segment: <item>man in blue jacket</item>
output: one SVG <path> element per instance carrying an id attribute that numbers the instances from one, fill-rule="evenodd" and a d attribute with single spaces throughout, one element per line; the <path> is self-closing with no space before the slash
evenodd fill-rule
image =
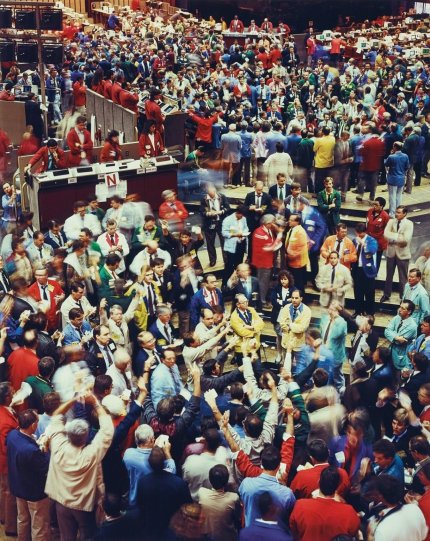
<path id="1" fill-rule="evenodd" d="M 402 150 L 403 146 L 401 142 L 394 142 L 392 152 L 384 161 L 386 167 L 388 167 L 387 182 L 389 197 L 389 216 L 393 218 L 397 207 L 401 205 L 402 194 L 405 183 L 406 175 L 410 166 L 409 158 Z"/>
<path id="2" fill-rule="evenodd" d="M 247 129 L 249 124 L 244 120 L 241 124 L 241 131 L 239 132 L 242 142 L 242 146 L 240 152 L 240 161 L 239 174 L 241 178 L 241 182 L 247 186 L 250 186 L 250 173 L 251 157 L 252 153 L 251 146 L 253 139 L 251 133 Z M 243 172 L 243 178 L 242 175 L 242 170 Z"/>
<path id="3" fill-rule="evenodd" d="M 49 465 L 49 454 L 41 450 L 33 436 L 36 431 L 38 423 L 38 416 L 35 411 L 29 409 L 18 414 L 19 428 L 9 432 L 6 440 L 7 446 L 9 484 L 11 493 L 17 498 L 18 522 L 18 539 L 32 539 L 32 541 L 45 541 L 50 538 L 50 521 L 49 500 L 44 491 Z"/>
<path id="4" fill-rule="evenodd" d="M 351 272 L 354 282 L 355 314 L 361 314 L 374 315 L 375 311 L 374 300 L 375 302 L 375 282 L 378 271 L 376 257 L 378 246 L 377 240 L 366 233 L 366 223 L 359 223 L 355 228 L 356 236 L 353 240 L 357 253 L 357 261 L 352 265 Z"/>

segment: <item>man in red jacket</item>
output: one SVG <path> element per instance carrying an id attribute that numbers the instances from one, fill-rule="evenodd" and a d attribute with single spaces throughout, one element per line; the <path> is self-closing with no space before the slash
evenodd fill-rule
<path id="1" fill-rule="evenodd" d="M 370 200 L 374 201 L 379 173 L 382 167 L 385 150 L 385 144 L 379 137 L 379 133 L 376 127 L 371 127 L 372 135 L 363 144 L 360 150 L 362 161 L 359 167 L 359 177 L 357 189 L 357 201 L 362 201 L 365 190 L 370 190 Z"/>
<path id="2" fill-rule="evenodd" d="M 48 332 L 54 332 L 58 327 L 58 318 L 59 304 L 64 300 L 65 295 L 59 283 L 55 280 L 48 279 L 48 273 L 46 269 L 35 269 L 35 277 L 36 281 L 29 287 L 28 294 L 38 302 L 43 301 L 49 305 L 48 311 L 46 313 L 48 321 L 47 328 Z"/>
<path id="3" fill-rule="evenodd" d="M 239 21 L 238 15 L 235 15 L 233 20 L 231 22 L 229 28 L 230 32 L 241 33 L 245 32 L 244 31 L 244 25 L 242 21 L 240 19 Z"/>
<path id="4" fill-rule="evenodd" d="M 132 93 L 130 90 L 132 85 L 128 82 L 124 82 L 122 85 L 122 89 L 119 96 L 120 100 L 120 105 L 123 107 L 128 109 L 133 112 L 137 113 L 138 109 L 137 105 L 139 100 L 139 97 L 137 93 Z"/>
<path id="5" fill-rule="evenodd" d="M 67 167 L 67 163 L 65 153 L 62 149 L 58 148 L 58 142 L 54 139 L 49 139 L 46 146 L 39 149 L 30 160 L 25 169 L 30 170 L 33 166 L 39 162 L 42 162 L 37 172 L 40 173 L 51 170 L 60 169 Z"/>
<path id="6" fill-rule="evenodd" d="M 316 438 L 308 443 L 307 448 L 313 467 L 303 469 L 297 472 L 292 481 L 290 487 L 297 499 L 306 498 L 312 498 L 313 491 L 318 490 L 321 472 L 328 466 L 329 453 L 327 445 L 324 440 Z M 338 468 L 341 479 L 337 492 L 340 496 L 345 497 L 350 489 L 350 482 L 346 470 Z"/>
<path id="7" fill-rule="evenodd" d="M 122 76 L 118 76 L 113 84 L 111 92 L 111 98 L 114 103 L 120 104 L 120 94 L 122 90 L 122 83 L 124 82 L 124 78 Z"/>
<path id="8" fill-rule="evenodd" d="M 196 139 L 196 146 L 202 146 L 206 149 L 210 148 L 212 143 L 212 130 L 213 124 L 217 123 L 218 117 L 218 113 L 211 114 L 209 110 L 205 112 L 204 116 L 202 117 L 194 113 L 194 109 L 191 105 L 188 110 L 188 113 L 191 119 L 197 124 Z"/>
<path id="9" fill-rule="evenodd" d="M 160 107 L 156 101 L 161 96 L 161 92 L 157 89 L 153 88 L 150 93 L 150 97 L 145 103 L 145 113 L 147 120 L 151 120 L 155 121 L 156 128 L 162 135 L 164 132 L 164 126 L 163 124 L 165 117 L 162 113 Z"/>
<path id="10" fill-rule="evenodd" d="M 379 270 L 383 252 L 387 248 L 388 242 L 384 235 L 385 228 L 390 218 L 388 214 L 384 209 L 386 201 L 383 197 L 378 197 L 372 202 L 372 206 L 368 211 L 366 221 L 367 226 L 366 233 L 377 240 L 378 244 L 377 259 L 377 269 Z"/>
<path id="11" fill-rule="evenodd" d="M 86 85 L 84 84 L 84 80 L 83 76 L 79 76 L 73 85 L 73 89 L 74 105 L 75 110 L 82 114 L 85 114 L 86 106 Z"/>
<path id="12" fill-rule="evenodd" d="M 23 381 L 30 376 L 35 376 L 39 374 L 38 365 L 39 359 L 36 354 L 36 350 L 38 342 L 36 330 L 32 329 L 24 332 L 23 339 L 23 346 L 13 351 L 7 361 L 9 368 L 9 379 L 15 391 L 19 390 Z"/>
<path id="13" fill-rule="evenodd" d="M 352 506 L 341 502 L 336 498 L 336 492 L 340 483 L 340 475 L 337 468 L 333 466 L 328 466 L 321 473 L 319 484 L 319 495 L 315 498 L 297 500 L 290 518 L 290 526 L 294 539 L 305 541 L 330 541 L 340 534 L 345 534 L 355 537 L 360 525 L 360 519 Z"/>
<path id="14" fill-rule="evenodd" d="M 275 216 L 268 214 L 262 217 L 260 221 L 261 225 L 253 232 L 252 239 L 252 258 L 251 263 L 256 268 L 260 291 L 261 302 L 266 303 L 266 299 L 269 288 L 273 265 L 274 254 L 273 250 L 275 245 L 277 234 L 275 222 Z"/>
<path id="15" fill-rule="evenodd" d="M 93 143 L 90 132 L 86 128 L 87 122 L 85 117 L 79 116 L 76 120 L 76 126 L 69 131 L 66 139 L 67 145 L 70 150 L 70 153 L 68 157 L 68 165 L 71 167 L 75 167 L 81 165 L 87 165 L 92 162 L 93 154 Z"/>

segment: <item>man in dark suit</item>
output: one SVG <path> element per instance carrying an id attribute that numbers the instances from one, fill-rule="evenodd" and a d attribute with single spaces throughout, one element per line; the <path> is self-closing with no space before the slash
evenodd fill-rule
<path id="1" fill-rule="evenodd" d="M 354 293 L 356 314 L 364 314 L 373 315 L 375 312 L 374 300 L 375 302 L 375 287 L 376 277 L 378 273 L 377 260 L 378 243 L 374 238 L 367 234 L 366 230 L 367 228 L 365 223 L 360 223 L 355 227 L 356 235 L 353 241 L 357 254 L 357 261 L 352 264 L 351 272 L 354 283 Z"/>
<path id="2" fill-rule="evenodd" d="M 180 336 L 189 331 L 190 325 L 190 308 L 191 300 L 199 287 L 199 280 L 192 265 L 192 259 L 188 256 L 182 256 L 177 262 L 178 268 L 173 276 L 173 290 L 175 307 L 178 312 L 179 320 L 179 334 Z"/>
<path id="3" fill-rule="evenodd" d="M 86 359 L 89 369 L 95 377 L 102 374 L 105 374 L 108 368 L 112 365 L 114 352 L 117 348 L 115 342 L 112 340 L 109 327 L 105 325 L 98 325 L 93 330 L 93 339 L 88 342 L 88 349 L 86 355 Z"/>
<path id="4" fill-rule="evenodd" d="M 25 102 L 25 107 L 26 125 L 31 125 L 33 128 L 33 134 L 41 141 L 44 135 L 44 125 L 40 105 L 38 102 L 38 96 L 31 92 L 28 96 L 29 99 Z"/>
<path id="5" fill-rule="evenodd" d="M 55 250 L 59 248 L 67 248 L 67 238 L 64 232 L 61 228 L 60 223 L 55 220 L 50 220 L 48 223 L 48 231 L 45 235 L 45 239 L 44 242 L 49 245 Z"/>
<path id="6" fill-rule="evenodd" d="M 18 414 L 19 428 L 9 432 L 6 439 L 7 445 L 8 470 L 10 491 L 20 502 L 18 506 L 18 518 L 19 524 L 31 522 L 31 535 L 28 531 L 29 538 L 49 539 L 50 533 L 49 514 L 50 501 L 44 491 L 49 467 L 49 454 L 42 451 L 39 447 L 34 437 L 38 424 L 38 416 L 35 411 L 28 409 Z"/>
<path id="7" fill-rule="evenodd" d="M 151 371 L 157 367 L 161 362 L 161 358 L 156 348 L 156 340 L 153 334 L 147 331 L 143 331 L 137 335 L 137 339 L 138 349 L 132 360 L 132 367 L 133 373 L 137 378 L 143 375 L 145 363 L 149 357 L 154 357 L 154 362 L 151 367 Z"/>
<path id="8" fill-rule="evenodd" d="M 248 227 L 251 233 L 260 225 L 260 220 L 262 215 L 270 212 L 271 208 L 271 197 L 267 193 L 263 192 L 264 183 L 261 181 L 257 181 L 255 185 L 255 189 L 247 194 L 245 198 L 244 203 L 248 210 L 247 215 L 247 221 Z"/>
<path id="9" fill-rule="evenodd" d="M 222 228 L 222 221 L 230 212 L 230 205 L 226 196 L 218 193 L 214 185 L 210 184 L 207 187 L 207 193 L 202 199 L 200 203 L 200 213 L 203 218 L 203 230 L 205 235 L 209 260 L 209 266 L 214 267 L 217 260 L 217 256 L 215 246 L 215 241 L 217 234 L 222 248 L 225 240 L 224 239 L 221 232 Z"/>
<path id="10" fill-rule="evenodd" d="M 251 276 L 251 267 L 246 263 L 242 263 L 237 266 L 235 271 L 227 283 L 227 286 L 230 290 L 234 299 L 237 294 L 244 294 L 248 300 L 249 305 L 259 311 L 261 310 L 261 300 L 260 296 L 259 283 L 256 277 Z"/>
<path id="11" fill-rule="evenodd" d="M 272 200 L 278 200 L 283 202 L 291 193 L 291 186 L 288 184 L 286 184 L 286 175 L 282 173 L 277 173 L 277 184 L 270 187 L 268 193 Z M 274 207 L 272 207 L 274 212 L 278 210 Z"/>
<path id="12" fill-rule="evenodd" d="M 413 355 L 412 360 L 413 369 L 407 379 L 400 388 L 406 391 L 411 399 L 411 406 L 416 416 L 419 416 L 423 409 L 423 407 L 418 398 L 418 391 L 422 385 L 429 382 L 430 378 L 428 374 L 428 359 L 423 353 L 418 352 Z"/>
<path id="13" fill-rule="evenodd" d="M 166 227 L 163 226 L 163 232 L 164 238 L 167 243 L 167 249 L 172 257 L 172 261 L 176 261 L 177 258 L 187 254 L 192 258 L 194 269 L 204 272 L 198 256 L 198 249 L 202 247 L 204 243 L 203 236 L 200 228 L 199 227 L 194 240 L 190 231 L 186 229 L 182 230 L 179 234 L 179 238 L 177 239 L 170 234 Z"/>
<path id="14" fill-rule="evenodd" d="M 172 309 L 166 305 L 158 305 L 156 312 L 157 318 L 155 322 L 150 326 L 149 331 L 156 339 L 156 346 L 159 351 L 162 351 L 162 348 L 166 346 L 171 346 L 175 340 L 175 333 L 173 328 L 170 323 L 172 315 Z"/>
<path id="15" fill-rule="evenodd" d="M 150 265 L 154 272 L 154 281 L 158 286 L 160 293 L 164 303 L 173 304 L 174 300 L 173 289 L 173 276 L 171 272 L 165 268 L 164 260 L 160 258 L 154 258 Z"/>
<path id="16" fill-rule="evenodd" d="M 217 286 L 217 280 L 216 276 L 212 274 L 208 274 L 204 279 L 202 286 L 193 296 L 191 300 L 189 309 L 190 313 L 190 320 L 191 328 L 193 328 L 199 323 L 201 310 L 203 308 L 211 308 L 218 305 L 224 306 L 223 296 L 221 291 Z"/>

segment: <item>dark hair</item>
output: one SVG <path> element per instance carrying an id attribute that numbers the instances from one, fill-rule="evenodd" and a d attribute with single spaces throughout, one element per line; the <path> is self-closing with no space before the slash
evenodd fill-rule
<path id="1" fill-rule="evenodd" d="M 391 349 L 383 346 L 375 348 L 378 350 L 380 359 L 383 363 L 385 365 L 389 363 L 391 359 Z"/>
<path id="2" fill-rule="evenodd" d="M 396 453 L 396 449 L 394 443 L 386 439 L 381 439 L 373 443 L 373 452 L 379 453 L 381 454 L 386 458 L 394 458 L 394 457 Z"/>
<path id="3" fill-rule="evenodd" d="M 121 262 L 121 258 L 117 253 L 113 252 L 108 254 L 105 259 L 105 264 L 109 266 L 112 266 Z"/>
<path id="4" fill-rule="evenodd" d="M 405 304 L 407 307 L 408 312 L 411 314 L 413 313 L 415 309 L 415 305 L 412 301 L 408 299 L 403 299 L 400 304 Z"/>
<path id="5" fill-rule="evenodd" d="M 340 474 L 336 466 L 329 466 L 323 470 L 320 475 L 319 486 L 321 493 L 326 496 L 332 496 L 336 491 L 340 484 L 341 479 Z"/>
<path id="6" fill-rule="evenodd" d="M 111 376 L 107 374 L 101 374 L 97 376 L 96 377 L 94 381 L 94 387 L 93 389 L 95 394 L 101 395 L 103 394 L 112 387 L 113 381 Z"/>
<path id="7" fill-rule="evenodd" d="M 313 382 L 314 380 L 315 387 L 322 387 L 326 385 L 327 385 L 329 379 L 329 375 L 327 371 L 322 368 L 318 368 L 313 372 L 312 376 Z"/>
<path id="8" fill-rule="evenodd" d="M 232 399 L 241 400 L 242 400 L 244 396 L 243 385 L 241 382 L 235 382 L 230 385 L 230 395 Z"/>
<path id="9" fill-rule="evenodd" d="M 279 451 L 276 447 L 272 445 L 267 445 L 261 453 L 261 462 L 263 469 L 271 471 L 276 470 L 279 466 L 281 462 L 281 456 Z"/>
<path id="10" fill-rule="evenodd" d="M 78 292 L 79 289 L 85 289 L 85 285 L 81 282 L 75 281 L 74 283 L 73 281 L 70 287 L 71 292 Z"/>
<path id="11" fill-rule="evenodd" d="M 244 423 L 244 427 L 246 432 L 250 437 L 254 438 L 258 438 L 261 434 L 263 427 L 263 423 L 261 419 L 257 415 L 253 414 L 249 414 L 246 418 Z"/>
<path id="12" fill-rule="evenodd" d="M 418 370 L 422 372 L 426 372 L 429 362 L 429 361 L 426 355 L 422 352 L 416 352 L 413 357 L 413 363 L 417 369 Z"/>
<path id="13" fill-rule="evenodd" d="M 165 455 L 163 449 L 155 445 L 152 449 L 148 459 L 148 462 L 154 472 L 160 472 L 164 470 Z"/>
<path id="14" fill-rule="evenodd" d="M 219 490 L 225 488 L 228 482 L 229 477 L 229 473 L 227 468 L 224 464 L 219 464 L 212 467 L 209 471 L 209 480 L 212 486 L 215 490 Z"/>
<path id="15" fill-rule="evenodd" d="M 38 415 L 35 411 L 31 409 L 26 410 L 18 413 L 18 422 L 19 426 L 21 429 L 25 429 L 29 428 L 32 424 L 38 421 Z"/>
<path id="16" fill-rule="evenodd" d="M 84 242 L 82 240 L 78 239 L 77 239 L 73 241 L 72 246 L 72 251 L 75 252 L 75 251 L 83 249 L 85 246 Z"/>
<path id="17" fill-rule="evenodd" d="M 43 406 L 44 410 L 47 415 L 52 415 L 55 410 L 59 407 L 61 403 L 61 399 L 59 393 L 57 392 L 47 392 L 43 397 Z"/>
<path id="18" fill-rule="evenodd" d="M 271 494 L 267 491 L 260 493 L 257 499 L 257 505 L 260 512 L 261 517 L 265 517 L 272 507 L 274 502 L 273 503 L 273 498 Z"/>
<path id="19" fill-rule="evenodd" d="M 203 434 L 203 436 L 205 440 L 207 449 L 211 452 L 215 452 L 221 444 L 221 438 L 218 430 L 213 428 L 206 430 Z"/>
<path id="20" fill-rule="evenodd" d="M 216 358 L 212 358 L 214 359 L 208 359 L 203 365 L 203 372 L 205 376 L 210 376 L 212 373 L 217 363 L 218 362 Z"/>
<path id="21" fill-rule="evenodd" d="M 6 382 L 0 382 L 0 405 L 6 405 L 7 400 L 5 399 L 9 396 L 13 394 L 13 389 L 12 385 L 8 382 L 4 381 Z"/>
<path id="22" fill-rule="evenodd" d="M 329 454 L 328 447 L 325 441 L 319 438 L 312 440 L 308 443 L 307 448 L 309 455 L 318 463 L 327 462 Z"/>
<path id="23" fill-rule="evenodd" d="M 421 435 L 417 435 L 410 439 L 409 446 L 410 451 L 413 451 L 421 455 L 425 455 L 426 456 L 430 455 L 430 444 L 427 439 L 423 436 Z"/>
<path id="24" fill-rule="evenodd" d="M 157 415 L 162 423 L 166 423 L 170 421 L 174 414 L 174 404 L 173 400 L 170 396 L 169 398 L 165 398 L 159 401 L 157 405 L 156 412 L 157 410 Z"/>
<path id="25" fill-rule="evenodd" d="M 398 479 L 390 475 L 384 474 L 380 474 L 376 480 L 376 486 L 377 490 L 384 500 L 388 503 L 392 505 L 397 504 L 403 501 L 403 493 L 404 495 L 403 483 Z"/>
<path id="26" fill-rule="evenodd" d="M 182 411 L 186 404 L 186 399 L 181 395 L 176 395 L 172 397 L 172 398 L 174 410 L 174 414 L 179 415 Z"/>
<path id="27" fill-rule="evenodd" d="M 44 356 L 39 360 L 38 365 L 39 374 L 43 377 L 49 377 L 53 372 L 55 368 L 55 361 L 52 357 L 48 356 Z"/>
<path id="28" fill-rule="evenodd" d="M 295 287 L 294 286 L 294 278 L 290 271 L 289 271 L 285 269 L 279 271 L 278 278 L 279 284 L 282 278 L 287 278 L 289 283 L 288 284 L 289 288 Z"/>
<path id="29" fill-rule="evenodd" d="M 355 229 L 356 232 L 358 233 L 362 233 L 366 232 L 367 227 L 365 223 L 359 222 L 361 223 L 356 224 Z"/>

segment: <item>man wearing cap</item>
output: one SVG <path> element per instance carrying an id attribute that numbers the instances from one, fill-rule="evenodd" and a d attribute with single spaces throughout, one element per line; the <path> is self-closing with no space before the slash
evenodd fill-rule
<path id="1" fill-rule="evenodd" d="M 26 171 L 30 171 L 32 167 L 40 161 L 41 163 L 37 173 L 41 173 L 52 170 L 61 169 L 67 167 L 65 153 L 62 149 L 58 148 L 58 142 L 54 139 L 49 139 L 45 147 L 41 147 L 31 159 L 25 169 Z"/>

